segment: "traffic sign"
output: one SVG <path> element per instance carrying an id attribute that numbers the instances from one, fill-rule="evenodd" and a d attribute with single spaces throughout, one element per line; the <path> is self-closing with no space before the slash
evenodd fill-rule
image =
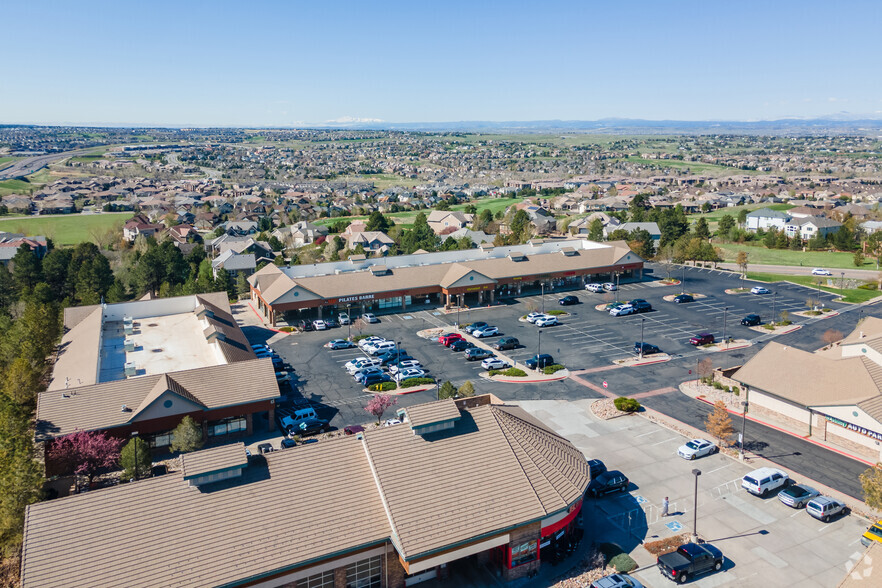
<path id="1" fill-rule="evenodd" d="M 604 388 L 608 388 L 608 382 L 604 380 L 602 384 Z"/>

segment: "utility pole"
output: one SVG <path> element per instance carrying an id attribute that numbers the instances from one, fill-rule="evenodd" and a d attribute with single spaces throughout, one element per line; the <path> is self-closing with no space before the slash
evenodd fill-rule
<path id="1" fill-rule="evenodd" d="M 641 318 L 641 340 L 639 354 L 639 358 L 642 359 L 644 354 L 644 328 L 645 318 Z"/>
<path id="2" fill-rule="evenodd" d="M 746 424 L 746 415 L 748 411 L 748 401 L 744 400 L 742 403 L 743 410 L 742 415 L 742 423 L 740 443 L 739 442 L 740 450 L 740 460 L 743 461 L 744 459 L 745 428 Z M 745 395 L 748 393 L 745 389 Z"/>
<path id="3" fill-rule="evenodd" d="M 775 322 L 777 322 L 776 311 L 776 304 L 777 292 L 776 290 L 773 294 L 773 301 L 772 318 L 773 327 Z"/>
<path id="4" fill-rule="evenodd" d="M 542 281 L 540 285 L 541 285 L 541 289 L 542 309 L 542 313 L 545 314 L 545 308 L 544 287 L 544 281 Z"/>

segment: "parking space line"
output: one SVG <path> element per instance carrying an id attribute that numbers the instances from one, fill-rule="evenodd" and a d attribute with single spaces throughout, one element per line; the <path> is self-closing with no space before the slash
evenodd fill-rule
<path id="1" fill-rule="evenodd" d="M 671 438 L 652 444 L 652 446 L 660 445 L 661 444 L 671 441 L 681 439 L 681 437 L 671 437 Z"/>

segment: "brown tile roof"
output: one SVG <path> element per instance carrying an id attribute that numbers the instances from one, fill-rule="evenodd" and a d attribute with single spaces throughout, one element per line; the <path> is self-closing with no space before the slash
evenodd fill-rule
<path id="1" fill-rule="evenodd" d="M 409 560 L 490 533 L 497 533 L 558 513 L 580 498 L 589 480 L 587 461 L 577 449 L 515 406 L 483 405 L 463 410 L 455 428 L 424 436 L 414 435 L 407 424 L 367 431 L 362 439 L 344 436 L 255 458 L 237 478 L 197 488 L 190 488 L 179 473 L 31 505 L 25 515 L 22 585 L 26 587 L 63 585 L 67 587 L 153 585 L 210 586 L 251 580 L 392 539 L 402 556 Z M 184 459 L 187 476 L 225 464 L 239 464 L 241 443 L 229 448 L 189 454 Z M 424 409 L 449 411 L 449 401 Z M 229 462 L 208 452 L 229 453 Z M 303 476 L 321 470 L 322 476 Z"/>
<path id="2" fill-rule="evenodd" d="M 429 424 L 452 420 L 460 418 L 460 411 L 452 398 L 443 400 L 412 406 L 405 409 L 409 423 L 411 427 L 418 427 L 425 426 Z"/>
<path id="3" fill-rule="evenodd" d="M 228 470 L 234 468 L 244 468 L 248 463 L 244 443 L 240 442 L 184 454 L 181 458 L 182 475 L 185 480 L 210 473 Z"/>
<path id="4" fill-rule="evenodd" d="M 62 338 L 53 370 L 53 378 L 48 386 L 49 390 L 93 384 L 98 381 L 98 372 L 103 315 L 100 305 L 84 307 L 88 312 L 67 313 L 70 309 L 65 309 L 65 326 L 70 329 Z"/>
<path id="5" fill-rule="evenodd" d="M 770 342 L 731 377 L 737 381 L 807 407 L 814 406 L 855 404 L 881 394 L 879 388 L 860 357 L 833 358 L 826 354 L 814 354 L 774 342 Z"/>
<path id="6" fill-rule="evenodd" d="M 68 390 L 55 390 L 39 393 L 37 403 L 37 438 L 42 439 L 64 435 L 77 429 L 90 430 L 111 428 L 129 423 L 150 404 L 149 399 L 155 400 L 165 392 L 165 388 L 182 397 L 210 409 L 244 404 L 279 397 L 279 391 L 271 359 L 266 358 L 156 375 L 150 375 L 80 387 L 72 387 Z M 121 405 L 128 407 L 135 410 L 122 412 Z"/>

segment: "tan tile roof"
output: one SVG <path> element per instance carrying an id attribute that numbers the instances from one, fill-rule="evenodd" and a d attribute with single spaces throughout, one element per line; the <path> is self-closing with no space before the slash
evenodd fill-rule
<path id="1" fill-rule="evenodd" d="M 88 313 L 73 314 L 69 315 L 65 311 L 65 324 L 71 319 L 72 326 L 68 332 L 63 335 L 53 370 L 53 377 L 47 389 L 54 390 L 61 390 L 66 388 L 93 384 L 98 381 L 98 370 L 103 319 L 101 306 L 91 306 Z"/>
<path id="2" fill-rule="evenodd" d="M 210 326 L 224 335 L 223 340 L 217 340 L 217 344 L 227 362 L 245 361 L 257 358 L 246 337 L 232 315 L 226 293 L 198 294 L 196 299 L 202 303 L 200 305 L 213 312 L 213 317 L 204 316 Z"/>
<path id="3" fill-rule="evenodd" d="M 857 357 L 835 359 L 823 354 L 814 354 L 774 342 L 770 342 L 733 375 L 733 379 L 752 387 L 765 391 L 807 407 L 814 406 L 854 404 L 879 395 L 880 391 L 876 383 L 867 370 L 861 358 Z"/>
<path id="4" fill-rule="evenodd" d="M 27 548 L 22 561 L 22 584 L 28 587 L 63 586 L 70 588 L 153 586 L 208 587 L 279 571 L 316 558 L 384 541 L 391 533 L 360 442 L 352 438 L 339 438 L 265 455 L 266 466 L 250 465 L 240 478 L 199 488 L 190 487 L 177 473 L 29 506 L 24 527 Z"/>
<path id="5" fill-rule="evenodd" d="M 340 437 L 256 457 L 239 478 L 192 489 L 178 473 L 29 506 L 26 513 L 22 570 L 23 586 L 108 587 L 142 585 L 213 586 L 251 579 L 392 539 L 407 560 L 489 533 L 498 533 L 561 511 L 580 497 L 589 481 L 586 460 L 578 450 L 516 407 L 483 405 L 463 410 L 453 429 L 420 437 L 406 424 L 364 432 L 364 439 Z M 184 456 L 184 466 L 189 476 L 224 463 L 240 463 L 241 443 L 233 449 L 212 449 Z M 232 454 L 232 462 L 212 457 L 214 452 Z M 320 470 L 321 476 L 303 475 Z"/>
<path id="6" fill-rule="evenodd" d="M 132 418 L 136 417 L 150 406 L 154 402 L 168 390 L 202 407 L 206 407 L 204 403 L 197 398 L 167 374 L 160 375 L 152 389 L 144 398 L 138 407 L 133 411 Z"/>
<path id="7" fill-rule="evenodd" d="M 865 317 L 856 327 L 853 331 L 840 341 L 840 345 L 845 344 L 854 343 L 865 339 L 882 336 L 882 318 L 870 317 Z"/>
<path id="8" fill-rule="evenodd" d="M 185 454 L 181 456 L 182 475 L 185 480 L 210 473 L 238 467 L 243 468 L 248 464 L 244 443 L 239 442 Z"/>
<path id="9" fill-rule="evenodd" d="M 91 430 L 121 426 L 131 421 L 147 406 L 141 406 L 148 397 L 157 398 L 163 393 L 169 375 L 171 380 L 170 390 L 209 409 L 239 405 L 279 397 L 279 391 L 271 359 L 265 358 L 163 374 L 151 375 L 62 390 L 40 392 L 37 402 L 38 439 L 63 435 L 78 429 Z M 131 409 L 138 407 L 137 411 L 122 412 L 122 404 Z"/>
<path id="10" fill-rule="evenodd" d="M 425 426 L 429 424 L 458 419 L 460 416 L 460 411 L 452 398 L 443 400 L 412 406 L 405 409 L 409 423 L 411 427 L 418 427 Z"/>

